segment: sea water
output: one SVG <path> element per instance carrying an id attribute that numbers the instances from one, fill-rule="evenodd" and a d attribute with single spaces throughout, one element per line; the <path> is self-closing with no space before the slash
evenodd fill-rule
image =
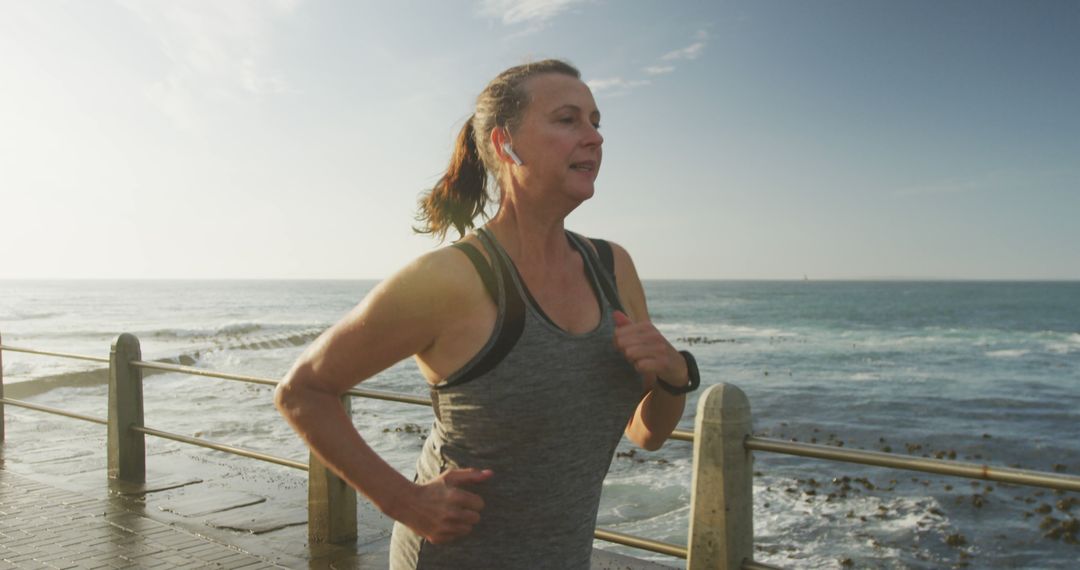
<path id="1" fill-rule="evenodd" d="M 1076 474 L 1080 464 L 1080 282 L 829 282 L 647 281 L 645 285 L 654 322 L 676 347 L 695 352 L 704 386 L 725 381 L 739 386 L 751 400 L 755 434 L 783 439 Z M 789 568 L 881 567 L 886 568 L 1076 568 L 1080 550 L 1067 532 L 1053 533 L 1080 515 L 1077 495 L 757 452 L 754 469 L 755 559 Z M 308 343 L 365 297 L 374 281 L 0 281 L 0 331 L 4 344 L 106 357 L 113 337 L 124 331 L 138 335 L 145 359 L 163 359 L 221 371 L 280 378 Z M 270 388 L 178 374 L 149 375 L 145 390 L 147 425 L 296 459 L 307 458 L 303 445 L 272 409 Z M 672 441 L 652 454 L 621 443 L 605 484 L 598 524 L 616 531 L 686 544 L 692 469 L 690 444 Z M 4 383 L 52 380 L 55 388 L 33 395 L 31 400 L 91 415 L 104 415 L 105 386 L 85 382 L 83 372 L 100 364 L 7 352 L 3 354 Z M 373 447 L 398 469 L 411 476 L 422 437 L 433 421 L 430 408 L 359 399 L 354 401 L 354 423 Z M 364 383 L 366 387 L 426 396 L 427 389 L 413 362 L 404 361 Z M 9 408 L 9 421 L 74 422 Z M 679 566 L 677 560 L 598 542 L 600 546 Z M 681 428 L 692 429 L 698 392 L 690 396 Z M 250 470 L 278 468 L 252 461 Z"/>

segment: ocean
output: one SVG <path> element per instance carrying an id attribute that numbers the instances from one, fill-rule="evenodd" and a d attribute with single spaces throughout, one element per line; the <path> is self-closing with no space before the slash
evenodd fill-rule
<path id="1" fill-rule="evenodd" d="M 693 351 L 700 365 L 703 386 L 724 382 L 738 385 L 750 398 L 756 435 L 1076 474 L 1080 469 L 1080 282 L 884 282 L 646 281 L 645 285 L 654 322 L 678 348 Z M 1080 496 L 1039 489 L 761 453 L 756 453 L 754 487 L 755 559 L 787 568 L 1076 568 L 1080 559 L 1075 520 L 1080 514 Z M 0 281 L 0 334 L 7 345 L 103 356 L 118 333 L 131 332 L 140 338 L 145 359 L 163 359 L 208 369 L 279 378 L 312 339 L 357 303 L 375 284 L 370 281 Z M 146 377 L 146 425 L 301 460 L 308 456 L 303 445 L 273 410 L 270 388 L 168 373 Z M 636 451 L 623 441 L 605 483 L 598 524 L 617 531 L 685 545 L 692 469 L 690 444 L 673 441 L 657 452 Z M 90 371 L 100 364 L 7 352 L 2 354 L 5 385 L 36 386 L 28 400 L 87 414 L 105 416 L 105 388 Z M 395 467 L 411 476 L 422 437 L 433 421 L 430 408 L 356 399 L 353 419 L 362 435 Z M 405 360 L 362 386 L 426 396 L 428 390 L 414 363 Z M 8 407 L 9 442 L 24 432 L 10 426 L 39 425 L 43 433 L 82 422 Z M 681 567 L 675 559 L 600 542 L 597 546 Z M 691 430 L 698 392 L 691 396 L 681 427 Z M 252 461 L 245 467 L 256 472 L 282 468 Z"/>

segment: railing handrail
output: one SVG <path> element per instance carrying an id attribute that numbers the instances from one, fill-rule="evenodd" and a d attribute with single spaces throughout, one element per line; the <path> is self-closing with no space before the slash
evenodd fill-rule
<path id="1" fill-rule="evenodd" d="M 72 359 L 83 360 L 105 363 L 109 363 L 109 359 L 104 357 L 100 357 L 70 353 L 27 348 L 0 344 L 0 351 L 8 351 L 59 357 Z"/>
<path id="2" fill-rule="evenodd" d="M 304 463 L 247 449 L 142 426 L 132 426 L 135 432 L 220 451 L 302 470 L 310 469 Z M 215 371 L 164 362 L 134 360 L 127 363 L 134 368 L 170 372 L 271 386 L 276 386 L 281 382 L 272 378 Z M 685 559 L 688 554 L 685 546 L 617 532 L 612 530 L 596 527 L 594 537 L 601 540 Z M 345 393 L 350 396 L 432 407 L 430 399 L 397 392 L 354 388 Z M 83 415 L 51 407 L 0 397 L 0 403 L 6 403 L 20 407 L 106 425 L 107 419 Z M 33 349 L 0 344 L 0 351 L 6 350 L 24 353 L 109 363 L 109 359 L 77 354 Z M 672 439 L 693 442 L 693 432 L 685 430 L 674 430 Z"/>
<path id="3" fill-rule="evenodd" d="M 739 447 L 743 452 L 760 451 L 881 467 L 1040 487 L 1066 491 L 1080 491 L 1080 477 L 1071 475 L 923 457 L 799 442 L 750 435 L 744 431 Z M 163 438 L 307 471 L 313 470 L 314 466 L 300 462 L 234 446 L 155 429 L 141 425 L 141 402 L 139 422 L 130 426 L 129 432 Z M 135 354 L 124 363 L 133 370 L 149 369 L 272 386 L 277 386 L 279 381 L 271 378 L 222 372 L 163 362 L 150 362 L 139 359 L 137 338 L 131 337 L 135 343 Z M 691 549 L 684 546 L 621 533 L 597 527 L 593 535 L 598 539 L 681 558 L 688 559 Z M 0 371 L 0 442 L 3 435 L 3 405 L 7 404 L 99 424 L 111 425 L 108 419 L 71 412 L 57 408 L 4 397 L 2 371 Z M 430 399 L 394 392 L 353 388 L 344 395 L 404 403 L 431 406 Z M 88 361 L 109 363 L 111 373 L 113 364 L 110 358 L 5 345 L 0 341 L 0 353 L 8 351 Z M 701 443 L 693 430 L 673 430 L 670 439 L 695 443 L 695 464 Z M 776 568 L 747 558 L 738 563 L 726 564 L 726 567 L 739 567 L 747 570 Z M 744 406 L 747 419 L 739 429 L 748 429 L 749 406 L 741 392 L 735 389 L 735 399 L 723 406 Z M 702 429 L 701 417 L 707 403 L 703 397 L 699 407 L 697 431 Z M 722 435 L 706 443 L 714 445 L 726 435 Z M 720 521 L 726 532 L 730 521 Z M 726 489 L 722 501 L 731 501 Z M 690 567 L 697 568 L 694 560 L 690 559 Z M 694 539 L 694 529 L 691 528 L 691 543 Z"/>
<path id="4" fill-rule="evenodd" d="M 139 361 L 130 362 L 132 366 L 160 371 L 181 373 L 270 386 L 276 386 L 280 381 L 272 378 L 215 371 L 158 361 Z M 346 393 L 358 397 L 418 405 L 431 406 L 430 399 L 398 392 L 353 388 Z M 109 359 L 87 355 L 39 350 L 0 344 L 0 350 L 6 350 L 25 353 L 108 363 Z M 672 432 L 670 439 L 689 442 L 694 442 L 694 433 L 690 430 L 677 429 Z"/>
<path id="5" fill-rule="evenodd" d="M 997 467 L 985 464 L 911 456 L 891 453 L 788 441 L 771 438 L 752 436 L 746 439 L 745 445 L 748 450 L 787 454 L 843 462 L 969 478 L 1069 491 L 1080 491 L 1080 476 L 1044 472 L 1024 469 Z"/>

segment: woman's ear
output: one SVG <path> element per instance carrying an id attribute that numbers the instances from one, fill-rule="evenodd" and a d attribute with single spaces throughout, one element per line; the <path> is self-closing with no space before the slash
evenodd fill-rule
<path id="1" fill-rule="evenodd" d="M 509 136 L 508 130 L 503 126 L 492 129 L 490 137 L 493 147 L 501 162 L 511 162 L 518 165 L 523 163 L 512 148 L 512 142 Z"/>

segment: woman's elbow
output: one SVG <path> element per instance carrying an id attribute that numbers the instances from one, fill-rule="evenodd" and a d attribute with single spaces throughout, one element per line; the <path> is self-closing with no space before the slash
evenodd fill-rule
<path id="1" fill-rule="evenodd" d="M 663 446 L 667 439 L 667 437 L 647 431 L 628 430 L 627 436 L 632 442 L 640 448 L 650 452 L 659 450 Z"/>
<path id="2" fill-rule="evenodd" d="M 656 451 L 662 448 L 667 438 L 659 437 L 654 436 L 649 438 L 642 442 L 641 441 L 640 447 L 647 451 Z"/>
<path id="3" fill-rule="evenodd" d="M 275 387 L 273 398 L 275 407 L 281 415 L 288 419 L 294 417 L 302 404 L 305 372 L 303 366 L 294 366 Z"/>

